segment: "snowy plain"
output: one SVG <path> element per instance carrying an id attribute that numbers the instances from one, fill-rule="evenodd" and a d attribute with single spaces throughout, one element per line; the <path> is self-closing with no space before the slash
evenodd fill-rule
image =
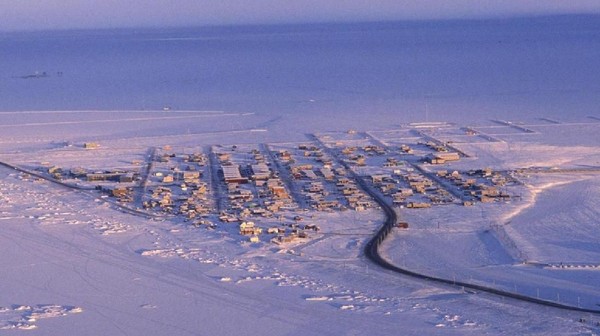
<path id="1" fill-rule="evenodd" d="M 598 17 L 577 16 L 483 22 L 401 23 L 140 31 L 98 31 L 4 34 L 0 39 L 0 96 L 0 160 L 30 168 L 44 161 L 101 168 L 122 166 L 134 159 L 142 159 L 149 147 L 167 145 L 183 148 L 221 144 L 295 142 L 307 141 L 307 133 L 355 130 L 385 131 L 418 121 L 447 121 L 472 127 L 502 141 L 458 144 L 462 150 L 475 154 L 478 161 L 463 164 L 503 168 L 600 166 L 598 129 L 600 24 Z M 255 247 L 234 237 L 226 230 L 204 231 L 176 221 L 147 219 L 120 212 L 90 193 L 75 191 L 27 178 L 7 168 L 0 168 L 0 231 L 3 279 L 0 283 L 0 329 L 33 329 L 36 335 L 74 334 L 177 335 L 275 335 L 434 334 L 445 335 L 484 334 L 597 335 L 599 317 L 552 309 L 414 280 L 379 269 L 364 258 L 361 248 L 384 220 L 378 209 L 365 212 L 317 213 L 313 219 L 324 229 L 321 238 L 282 250 L 264 242 Z M 533 296 L 542 283 L 541 295 L 554 296 L 559 288 L 563 298 L 594 306 L 598 300 L 598 268 L 547 269 L 538 265 L 598 266 L 598 223 L 599 175 L 546 175 L 529 177 L 520 202 L 502 207 L 484 205 L 441 211 L 437 209 L 401 213 L 412 226 L 407 232 L 393 234 L 385 253 L 400 265 L 441 276 L 456 277 L 526 291 Z M 490 121 L 499 119 L 522 122 L 536 133 L 524 134 Z M 65 141 L 79 144 L 90 141 L 101 143 L 101 149 L 92 153 L 64 147 Z M 501 228 L 515 248 L 511 250 L 490 227 L 511 222 Z M 48 77 L 27 77 L 45 71 Z M 572 230 L 562 230 L 568 221 Z"/>

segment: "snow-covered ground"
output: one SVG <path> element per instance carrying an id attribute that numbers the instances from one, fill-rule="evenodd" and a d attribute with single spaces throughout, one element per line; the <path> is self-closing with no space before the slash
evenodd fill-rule
<path id="1" fill-rule="evenodd" d="M 571 17 L 533 20 L 298 27 L 197 30 L 75 32 L 4 34 L 0 40 L 0 160 L 27 168 L 50 164 L 98 169 L 129 167 L 135 159 L 143 161 L 150 147 L 201 148 L 219 144 L 252 144 L 308 141 L 307 133 L 346 131 L 351 128 L 366 131 L 393 146 L 414 135 L 408 122 L 439 120 L 452 122 L 433 129 L 437 138 L 450 142 L 473 157 L 443 167 L 450 170 L 491 167 L 502 169 L 535 167 L 580 168 L 600 166 L 598 96 L 598 17 Z M 310 213 L 322 231 L 311 239 L 280 246 L 264 241 L 252 244 L 239 237 L 233 224 L 220 223 L 217 230 L 199 228 L 169 217 L 154 219 L 122 212 L 93 192 L 70 189 L 2 167 L 0 171 L 0 293 L 0 329 L 34 329 L 36 335 L 76 334 L 89 335 L 241 334 L 288 335 L 428 334 L 445 335 L 486 334 L 591 335 L 600 333 L 599 316 L 562 311 L 421 281 L 382 270 L 365 259 L 361 250 L 384 219 L 380 210 Z M 401 212 L 410 229 L 393 233 L 384 245 L 384 255 L 402 267 L 437 276 L 488 285 L 567 304 L 595 307 L 599 301 L 598 173 L 576 174 L 567 172 L 521 175 L 520 198 L 505 204 L 447 205 Z M 84 142 L 97 142 L 101 147 L 92 151 L 81 148 Z M 464 136 L 463 126 L 472 127 L 480 136 Z M 27 77 L 37 71 L 47 71 L 48 77 Z M 528 133 L 504 120 L 532 130 Z"/>
<path id="2" fill-rule="evenodd" d="M 382 218 L 378 213 L 351 213 L 326 216 L 324 220 L 353 230 L 343 234 L 335 232 L 339 229 L 325 230 L 323 237 L 308 244 L 282 250 L 272 245 L 250 246 L 216 231 L 208 231 L 163 221 L 152 221 L 121 213 L 79 192 L 58 188 L 45 182 L 23 182 L 15 173 L 2 169 L 2 203 L 1 234 L 3 280 L 0 285 L 2 292 L 0 320 L 4 328 L 37 328 L 36 334 L 49 335 L 60 333 L 161 335 L 166 333 L 239 335 L 241 327 L 245 334 L 305 334 L 314 335 L 368 332 L 382 336 L 404 330 L 410 334 L 515 334 L 525 329 L 540 333 L 580 334 L 595 330 L 591 324 L 576 322 L 583 316 L 484 295 L 471 295 L 458 290 L 419 282 L 380 270 L 361 258 L 361 248 Z"/>
<path id="3" fill-rule="evenodd" d="M 479 143 L 453 143 L 476 157 L 450 164 L 450 169 L 467 169 L 472 165 L 514 169 L 518 167 L 547 167 L 551 169 L 542 173 L 531 170 L 516 177 L 525 184 L 519 188 L 518 197 L 506 204 L 481 204 L 466 208 L 453 208 L 446 211 L 435 209 L 402 212 L 401 217 L 412 225 L 409 230 L 397 232 L 383 245 L 387 255 L 395 264 L 420 272 L 448 279 L 481 284 L 551 301 L 594 309 L 600 304 L 600 293 L 596 285 L 600 280 L 600 250 L 598 229 L 600 185 L 598 168 L 599 142 L 593 130 L 599 130 L 596 123 L 583 123 L 575 127 L 567 123 L 546 128 L 525 123 L 523 127 L 536 130 L 535 134 L 519 138 L 509 137 L 501 142 Z M 495 137 L 507 137 L 498 132 Z M 490 130 L 482 126 L 478 130 Z"/>
<path id="4" fill-rule="evenodd" d="M 312 213 L 311 220 L 323 229 L 314 239 L 278 246 L 265 241 L 254 245 L 237 236 L 233 223 L 212 231 L 167 218 L 153 220 L 120 212 L 90 191 L 71 190 L 3 168 L 0 189 L 0 232 L 5 280 L 1 282 L 3 312 L 0 316 L 5 328 L 37 328 L 37 334 L 75 333 L 96 334 L 237 334 L 242 327 L 249 334 L 312 334 L 369 333 L 385 335 L 404 330 L 410 334 L 489 334 L 539 333 L 583 334 L 597 332 L 596 317 L 540 307 L 484 294 L 473 295 L 457 289 L 414 280 L 379 269 L 364 258 L 362 248 L 384 219 L 379 210 Z M 576 305 L 592 306 L 597 302 L 598 256 L 595 214 L 598 185 L 596 174 L 571 176 L 565 173 L 524 176 L 522 199 L 509 204 L 481 204 L 471 207 L 451 205 L 422 210 L 402 211 L 402 216 L 411 224 L 409 230 L 395 233 L 385 244 L 385 254 L 399 266 L 434 275 L 485 284 Z M 143 159 L 148 146 L 170 144 L 176 148 L 188 148 L 220 140 L 226 142 L 229 136 L 195 135 L 140 137 L 134 141 L 117 138 L 99 141 L 100 149 L 84 150 L 77 142 L 71 147 L 14 132 L 19 141 L 2 143 L 2 160 L 33 168 L 44 162 L 102 168 L 128 165 L 135 159 Z M 571 222 L 569 230 L 562 230 L 565 221 Z M 577 267 L 559 268 L 560 263 Z M 568 199 L 555 198 L 555 192 Z M 79 118 L 91 120 L 85 113 Z M 87 141 L 84 136 L 74 141 Z M 583 150 L 575 155 L 588 155 Z"/>

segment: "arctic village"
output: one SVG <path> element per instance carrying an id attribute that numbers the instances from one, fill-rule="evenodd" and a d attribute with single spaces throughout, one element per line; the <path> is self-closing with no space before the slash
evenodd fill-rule
<path id="1" fill-rule="evenodd" d="M 236 223 L 242 236 L 248 236 L 248 241 L 256 243 L 267 238 L 275 244 L 287 243 L 302 239 L 320 231 L 320 227 L 312 223 L 310 213 L 314 211 L 363 211 L 378 205 L 359 185 L 363 180 L 394 208 L 426 208 L 439 205 L 456 205 L 471 206 L 475 202 L 510 202 L 512 191 L 518 192 L 517 186 L 523 184 L 516 178 L 533 172 L 544 173 L 545 169 L 520 169 L 495 171 L 492 167 L 474 168 L 467 170 L 449 170 L 446 163 L 457 162 L 468 155 L 452 145 L 452 138 L 472 137 L 476 140 L 499 141 L 491 136 L 469 128 L 455 129 L 450 125 L 422 123 L 410 125 L 407 129 L 374 134 L 350 130 L 344 134 L 335 133 L 314 135 L 315 141 L 297 144 L 291 143 L 199 146 L 195 148 L 173 148 L 169 145 L 150 149 L 143 159 L 132 160 L 130 166 L 99 168 L 57 165 L 52 162 L 40 162 L 40 167 L 26 167 L 36 173 L 37 178 L 46 178 L 77 189 L 95 189 L 105 198 L 110 197 L 120 206 L 137 214 L 154 218 L 179 219 L 194 226 L 214 229 L 221 223 Z M 65 147 L 82 147 L 92 155 L 102 147 L 99 143 L 88 142 L 80 144 L 65 143 Z M 408 229 L 408 222 L 397 222 L 396 227 Z"/>
<path id="2" fill-rule="evenodd" d="M 489 292 L 499 300 L 528 301 L 532 304 L 574 311 L 580 324 L 592 329 L 600 327 L 598 316 L 600 301 L 594 281 L 580 274 L 596 274 L 600 268 L 596 253 L 572 253 L 573 246 L 557 247 L 547 242 L 567 236 L 578 242 L 595 240 L 589 232 L 597 231 L 596 219 L 589 217 L 575 223 L 544 219 L 526 226 L 510 219 L 528 209 L 541 190 L 570 183 L 597 181 L 599 166 L 585 163 L 595 149 L 578 144 L 600 128 L 600 121 L 594 117 L 570 121 L 541 118 L 532 123 L 496 120 L 475 127 L 442 122 L 409 123 L 390 130 L 310 133 L 302 142 L 237 143 L 217 144 L 194 142 L 193 136 L 172 145 L 165 142 L 169 139 L 148 137 L 132 145 L 118 140 L 54 141 L 35 150 L 36 156 L 18 150 L 4 155 L 2 165 L 13 171 L 8 175 L 25 183 L 47 185 L 78 194 L 86 202 L 98 203 L 125 214 L 120 221 L 98 220 L 93 227 L 107 237 L 132 231 L 127 218 L 171 226 L 172 234 L 220 237 L 216 242 L 232 242 L 243 249 L 247 259 L 256 252 L 319 261 L 318 254 L 331 254 L 330 246 L 355 250 L 357 255 L 344 260 L 342 270 L 365 267 L 351 264 L 365 253 L 371 260 L 404 276 L 446 284 L 464 293 Z M 280 287 L 298 285 L 315 293 L 304 297 L 305 302 L 334 304 L 343 310 L 372 312 L 390 305 L 385 299 L 349 291 L 339 294 L 327 294 L 330 286 L 298 279 L 277 270 L 269 271 L 253 264 L 245 268 L 251 275 L 222 271 L 214 279 L 222 283 L 242 284 L 259 280 L 277 282 Z M 190 244 L 166 246 L 158 240 L 153 247 L 136 250 L 144 258 L 180 258 L 224 265 L 220 258 Z M 79 224 L 80 213 L 50 212 L 30 216 L 38 221 Z M 461 320 L 459 315 L 444 314 L 437 326 L 477 327 L 477 321 Z M 6 328 L 34 329 L 31 322 L 14 322 Z M 454 250 L 443 247 L 458 240 L 465 249 Z M 562 146 L 539 146 L 539 142 L 559 142 Z M 550 207 L 572 206 L 570 201 L 560 201 Z M 10 187 L 4 186 L 2 194 L 10 193 Z M 556 162 L 557 151 L 564 162 Z M 535 235 L 539 228 L 545 235 Z"/>

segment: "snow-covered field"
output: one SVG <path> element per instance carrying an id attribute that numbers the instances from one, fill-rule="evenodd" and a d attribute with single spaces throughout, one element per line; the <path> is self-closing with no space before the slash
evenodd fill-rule
<path id="1" fill-rule="evenodd" d="M 475 295 L 416 281 L 383 271 L 365 261 L 361 254 L 362 246 L 382 217 L 376 213 L 327 216 L 325 221 L 352 228 L 349 234 L 335 234 L 336 228 L 327 229 L 321 239 L 282 251 L 271 245 L 249 246 L 217 231 L 207 231 L 166 221 L 152 221 L 121 213 L 85 195 L 52 186 L 45 182 L 25 182 L 9 171 L 2 169 L 2 230 L 1 235 L 3 279 L 0 286 L 4 294 L 0 304 L 5 307 L 0 315 L 3 328 L 38 328 L 36 334 L 47 335 L 62 333 L 91 334 L 239 334 L 240 327 L 248 334 L 329 334 L 369 332 L 384 335 L 404 330 L 411 334 L 512 334 L 527 330 L 578 334 L 594 329 L 590 324 L 577 322 L 581 315 L 538 307 L 485 295 Z"/>
<path id="2" fill-rule="evenodd" d="M 433 119 L 454 122 L 459 126 L 440 127 L 435 135 L 473 156 L 444 167 L 448 169 L 553 167 L 580 168 L 600 166 L 597 51 L 600 40 L 589 29 L 597 29 L 597 16 L 534 21 L 457 23 L 306 28 L 289 26 L 282 31 L 226 31 L 99 32 L 94 38 L 84 33 L 2 35 L 1 58 L 13 61 L 0 63 L 0 161 L 30 168 L 49 163 L 98 169 L 130 166 L 133 160 L 143 160 L 150 147 L 196 148 L 219 144 L 251 144 L 308 141 L 307 133 L 346 131 L 350 128 L 367 131 L 392 145 L 412 135 L 406 123 Z M 345 335 L 372 334 L 445 335 L 486 334 L 591 335 L 600 333 L 599 316 L 553 309 L 416 280 L 380 269 L 364 258 L 362 248 L 385 218 L 379 210 L 312 213 L 312 220 L 323 230 L 313 239 L 280 246 L 265 241 L 251 245 L 225 224 L 212 231 L 167 217 L 151 219 L 122 212 L 93 192 L 70 189 L 2 167 L 0 171 L 0 293 L 0 329 L 34 329 L 36 335 L 76 334 L 87 335 L 240 335 Z M 410 229 L 393 233 L 384 245 L 384 255 L 401 267 L 437 276 L 488 285 L 540 298 L 593 308 L 600 303 L 600 251 L 598 227 L 600 182 L 598 173 L 553 173 L 522 175 L 521 198 L 505 204 L 448 205 L 400 212 Z M 466 138 L 455 131 L 466 125 L 485 136 Z M 89 152 L 80 147 L 85 142 L 98 142 L 101 148 Z M 215 38 L 172 40 L 170 36 L 208 36 Z M 531 129 L 530 133 L 497 121 L 506 120 Z M 23 78 L 38 71 L 48 71 L 49 77 Z M 558 31 L 544 30 L 556 23 L 570 28 Z"/>
<path id="3" fill-rule="evenodd" d="M 473 128 L 487 135 L 493 135 L 498 141 L 475 143 L 457 140 L 453 144 L 475 157 L 451 164 L 451 169 L 468 169 L 474 165 L 510 169 L 530 167 L 548 167 L 550 172 L 538 173 L 533 170 L 518 177 L 524 184 L 517 198 L 502 206 L 481 204 L 467 208 L 456 208 L 446 211 L 435 209 L 402 212 L 402 218 L 412 224 L 410 230 L 395 233 L 384 245 L 387 256 L 397 264 L 416 271 L 448 279 L 485 285 L 541 299 L 594 309 L 600 304 L 600 294 L 596 285 L 600 280 L 600 251 L 598 243 L 600 180 L 598 170 L 600 142 L 596 134 L 600 125 L 591 118 L 586 121 L 565 121 L 550 125 L 535 123 L 517 123 L 522 127 L 533 131 L 529 133 L 502 126 L 478 126 Z M 444 138 L 445 131 L 438 130 L 439 137 Z M 447 140 L 455 140 L 449 136 Z"/>

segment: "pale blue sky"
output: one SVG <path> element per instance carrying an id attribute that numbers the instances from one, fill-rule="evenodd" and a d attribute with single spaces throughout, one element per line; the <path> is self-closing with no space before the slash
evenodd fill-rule
<path id="1" fill-rule="evenodd" d="M 0 31 L 21 30 L 36 30 L 78 28 L 104 28 L 149 26 L 153 27 L 169 26 L 263 23 L 331 22 L 387 20 L 399 20 L 497 17 L 577 13 L 600 13 L 600 0 L 0 0 Z"/>

